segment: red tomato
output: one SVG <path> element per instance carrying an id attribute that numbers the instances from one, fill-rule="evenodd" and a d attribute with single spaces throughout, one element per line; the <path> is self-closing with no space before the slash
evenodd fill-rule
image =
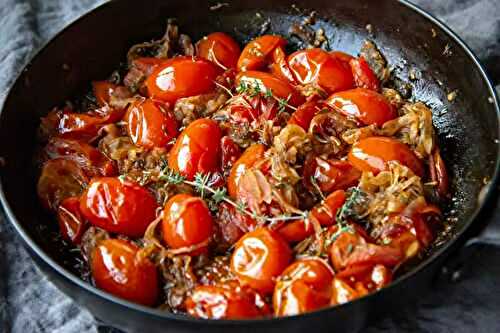
<path id="1" fill-rule="evenodd" d="M 265 146 L 261 144 L 254 144 L 246 149 L 240 157 L 234 164 L 229 175 L 227 184 L 228 192 L 232 198 L 236 198 L 237 195 L 238 183 L 241 176 L 243 174 L 257 162 L 263 158 L 266 150 Z"/>
<path id="2" fill-rule="evenodd" d="M 204 37 L 196 44 L 197 55 L 205 59 L 212 61 L 224 69 L 232 68 L 236 68 L 241 51 L 239 46 L 233 38 L 227 34 L 220 32 L 216 32 Z"/>
<path id="3" fill-rule="evenodd" d="M 392 161 L 397 161 L 403 165 L 411 169 L 417 176 L 422 177 L 424 173 L 422 162 L 419 159 L 408 146 L 393 138 L 385 137 L 370 137 L 361 140 L 353 145 L 348 155 L 348 161 L 359 170 L 372 172 L 375 174 L 387 169 L 387 162 Z"/>
<path id="4" fill-rule="evenodd" d="M 239 71 L 255 70 L 262 69 L 267 63 L 272 53 L 276 48 L 285 46 L 288 43 L 285 39 L 279 36 L 269 35 L 265 35 L 256 38 L 248 43 L 243 50 L 238 60 L 237 66 Z"/>
<path id="5" fill-rule="evenodd" d="M 107 81 L 95 81 L 91 83 L 93 87 L 93 92 L 97 102 L 100 106 L 104 106 L 108 104 L 113 91 L 119 86 L 117 85 Z"/>
<path id="6" fill-rule="evenodd" d="M 125 116 L 127 123 L 127 131 L 134 144 L 150 149 L 156 147 L 165 147 L 177 134 L 177 123 L 175 118 L 171 112 L 162 109 L 161 105 L 150 99 L 141 99 L 130 105 Z"/>
<path id="7" fill-rule="evenodd" d="M 272 98 L 267 98 L 261 95 L 251 96 L 244 94 L 239 94 L 229 100 L 226 107 L 229 111 L 231 120 L 235 123 L 250 123 L 255 122 L 259 123 L 263 121 L 274 120 L 278 112 L 279 104 L 278 106 L 278 101 Z"/>
<path id="8" fill-rule="evenodd" d="M 344 52 L 340 51 L 333 51 L 329 53 L 336 58 L 341 61 L 347 66 L 349 66 L 349 62 L 353 59 L 355 59 L 354 57 Z"/>
<path id="9" fill-rule="evenodd" d="M 130 65 L 130 68 L 123 80 L 124 85 L 130 88 L 135 91 L 135 90 L 139 89 L 143 92 L 142 85 L 147 77 L 149 77 L 156 67 L 166 61 L 166 59 L 155 58 L 151 57 L 141 57 L 133 60 Z"/>
<path id="10" fill-rule="evenodd" d="M 309 155 L 306 160 L 303 175 L 303 184 L 312 192 L 318 192 L 312 182 L 312 178 L 323 193 L 328 193 L 340 189 L 346 189 L 357 184 L 361 174 L 352 164 L 346 161 L 334 160 L 326 160 L 320 157 L 314 157 L 313 155 Z"/>
<path id="11" fill-rule="evenodd" d="M 266 316 L 271 313 L 268 306 L 257 292 L 248 287 L 239 285 L 234 281 L 230 281 L 213 286 L 202 285 L 195 288 L 192 294 L 185 302 L 187 311 L 191 316 L 208 319 L 237 319 L 254 318 Z"/>
<path id="12" fill-rule="evenodd" d="M 397 113 L 394 108 L 384 96 L 372 90 L 361 88 L 356 88 L 350 90 L 338 92 L 330 96 L 326 102 L 337 111 L 347 116 L 355 118 L 364 125 L 369 125 L 374 124 L 381 127 L 384 123 L 397 117 Z"/>
<path id="13" fill-rule="evenodd" d="M 237 211 L 235 207 L 227 203 L 224 202 L 220 204 L 216 221 L 220 235 L 221 241 L 225 243 L 222 245 L 232 245 L 238 241 L 244 234 L 255 229 L 257 224 L 255 220 L 248 216 Z"/>
<path id="14" fill-rule="evenodd" d="M 242 154 L 241 149 L 234 141 L 230 136 L 224 136 L 221 140 L 221 157 L 222 169 L 226 171 L 231 169 L 234 164 Z"/>
<path id="15" fill-rule="evenodd" d="M 291 106 L 298 106 L 304 102 L 304 98 L 292 85 L 269 73 L 254 71 L 246 71 L 238 74 L 236 78 L 236 86 L 243 82 L 248 86 L 251 87 L 258 85 L 261 91 L 264 93 L 270 90 L 275 98 L 287 100 Z"/>
<path id="16" fill-rule="evenodd" d="M 37 192 L 43 207 L 49 210 L 56 210 L 63 199 L 74 196 L 78 196 L 86 186 L 89 180 L 88 178 L 79 166 L 73 160 L 57 159 L 46 161 L 43 167 L 41 173 L 37 186 Z"/>
<path id="17" fill-rule="evenodd" d="M 341 279 L 335 277 L 332 284 L 332 292 L 330 301 L 330 305 L 337 305 L 347 303 L 352 301 L 365 295 L 367 293 L 360 292 L 353 288 L 347 283 Z"/>
<path id="18" fill-rule="evenodd" d="M 277 47 L 272 54 L 272 58 L 273 62 L 270 66 L 270 70 L 272 74 L 281 79 L 289 82 L 296 85 L 295 79 L 291 71 L 287 61 L 287 57 L 283 47 Z"/>
<path id="19" fill-rule="evenodd" d="M 329 94 L 339 91 L 354 88 L 354 80 L 350 69 L 342 62 L 322 49 L 316 49 L 301 50 L 291 54 L 288 58 L 288 64 L 297 82 L 302 85 L 311 84 L 317 84 Z"/>
<path id="20" fill-rule="evenodd" d="M 171 248 L 176 249 L 193 246 L 204 242 L 210 239 L 213 234 L 213 224 L 212 217 L 208 208 L 202 198 L 193 196 L 186 194 L 177 194 L 168 200 L 163 211 L 163 217 L 162 226 L 163 238 L 166 244 Z M 193 255 L 199 254 L 207 250 L 206 246 L 190 253 Z"/>
<path id="21" fill-rule="evenodd" d="M 62 238 L 76 245 L 80 244 L 83 234 L 87 228 L 87 224 L 80 211 L 79 197 L 70 197 L 63 200 L 59 206 L 57 212 L 57 218 Z"/>
<path id="22" fill-rule="evenodd" d="M 371 292 L 382 288 L 388 285 L 392 280 L 392 273 L 386 266 L 378 264 L 379 265 L 359 265 L 351 266 L 338 273 L 336 277 L 345 281 L 351 285 L 355 286 L 361 283 L 365 289 Z"/>
<path id="23" fill-rule="evenodd" d="M 317 113 L 321 111 L 322 107 L 322 103 L 315 101 L 308 101 L 297 108 L 297 110 L 293 113 L 288 121 L 288 124 L 295 124 L 301 127 L 306 131 L 308 131 L 311 121 Z"/>
<path id="24" fill-rule="evenodd" d="M 74 161 L 89 177 L 102 176 L 113 176 L 117 174 L 116 166 L 111 160 L 98 150 L 87 143 L 75 140 L 57 138 L 57 137 L 50 140 L 44 150 L 45 153 L 49 159 L 57 159 L 57 158 Z"/>
<path id="25" fill-rule="evenodd" d="M 212 91 L 215 86 L 214 82 L 220 71 L 216 65 L 209 61 L 204 59 L 193 57 L 176 57 L 163 62 L 154 69 L 151 75 L 147 78 L 145 83 L 149 96 L 169 103 L 173 103 L 180 98 L 203 94 Z"/>
<path id="26" fill-rule="evenodd" d="M 274 312 L 276 316 L 285 316 L 296 315 L 316 310 L 328 306 L 330 301 L 331 293 L 331 286 L 334 275 L 333 271 L 326 263 L 319 259 L 314 259 L 299 259 L 292 264 L 283 272 L 275 286 L 273 297 Z"/>
<path id="27" fill-rule="evenodd" d="M 369 89 L 375 91 L 380 91 L 380 83 L 377 77 L 373 71 L 363 57 L 355 58 L 349 61 L 356 86 L 359 88 L 364 88 Z"/>
<path id="28" fill-rule="evenodd" d="M 93 278 L 97 287 L 114 295 L 136 303 L 151 306 L 155 305 L 159 295 L 159 283 L 158 274 L 156 268 L 152 262 L 144 256 L 138 254 L 139 248 L 131 242 L 119 239 L 108 239 L 98 243 L 91 256 L 91 269 Z"/>
<path id="29" fill-rule="evenodd" d="M 101 178 L 94 178 L 87 189 L 82 195 L 80 199 L 80 209 L 83 215 L 92 224 L 109 232 L 124 234 L 130 237 L 141 237 L 150 223 L 156 218 L 156 212 L 157 204 L 153 195 L 144 188 L 134 183 L 127 181 L 121 181 L 117 178 L 109 177 L 103 177 Z"/>
<path id="30" fill-rule="evenodd" d="M 287 243 L 277 232 L 264 228 L 259 228 L 246 234 L 237 242 L 231 258 L 231 270 L 238 278 L 241 283 L 249 286 L 256 290 L 267 294 L 273 291 L 275 280 L 287 266 L 292 258 L 292 252 Z"/>

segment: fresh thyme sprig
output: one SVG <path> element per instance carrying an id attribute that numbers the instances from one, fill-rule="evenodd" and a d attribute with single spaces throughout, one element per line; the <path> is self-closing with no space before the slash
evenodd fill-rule
<path id="1" fill-rule="evenodd" d="M 278 102 L 278 112 L 280 113 L 284 112 L 288 107 L 296 112 L 297 108 L 289 104 L 289 102 L 292 96 L 290 95 L 286 98 L 279 98 L 274 95 L 271 88 L 267 88 L 263 91 L 259 82 L 255 79 L 253 85 L 249 84 L 245 80 L 241 80 L 237 88 L 236 87 L 236 92 L 240 94 L 246 94 L 251 97 L 255 97 L 262 94 L 266 98 L 272 98 Z"/>

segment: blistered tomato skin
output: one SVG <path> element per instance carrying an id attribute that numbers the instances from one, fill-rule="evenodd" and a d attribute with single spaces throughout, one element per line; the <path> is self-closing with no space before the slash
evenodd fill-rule
<path id="1" fill-rule="evenodd" d="M 239 179 L 243 173 L 254 165 L 258 161 L 264 157 L 264 153 L 266 149 L 264 145 L 260 144 L 254 144 L 246 149 L 232 167 L 230 173 L 228 180 L 228 192 L 232 198 L 236 198 L 237 192 L 238 183 Z"/>
<path id="2" fill-rule="evenodd" d="M 276 48 L 285 46 L 288 43 L 285 39 L 279 36 L 269 35 L 265 35 L 256 38 L 248 43 L 243 50 L 238 60 L 237 66 L 239 71 L 258 70 L 264 68 L 267 63 L 268 63 L 273 52 Z"/>
<path id="3" fill-rule="evenodd" d="M 87 228 L 87 223 L 83 217 L 80 211 L 80 201 L 78 197 L 69 197 L 62 201 L 58 208 L 57 213 L 57 218 L 61 234 L 64 239 L 76 245 L 80 244 L 83 234 Z"/>
<path id="4" fill-rule="evenodd" d="M 215 32 L 203 37 L 196 45 L 197 55 L 200 57 L 211 61 L 223 68 L 224 70 L 230 68 L 236 68 L 241 51 L 239 46 L 231 36 L 221 32 Z"/>
<path id="5" fill-rule="evenodd" d="M 180 173 L 189 180 L 193 179 L 196 173 L 200 172 L 203 173 L 214 172 L 218 170 L 220 166 L 221 152 L 221 140 L 222 136 L 221 131 L 217 123 L 211 119 L 202 118 L 191 123 L 178 137 L 173 147 L 170 151 L 168 159 L 169 168 Z"/>
<path id="6" fill-rule="evenodd" d="M 392 161 L 397 161 L 411 169 L 417 176 L 422 177 L 424 173 L 423 164 L 408 146 L 395 139 L 387 137 L 369 137 L 354 144 L 348 155 L 349 162 L 361 171 L 369 171 L 375 174 L 387 169 L 387 162 Z"/>
<path id="7" fill-rule="evenodd" d="M 137 184 L 127 181 L 122 181 L 117 178 L 109 177 L 104 177 L 100 178 L 94 178 L 80 198 L 80 209 L 84 217 L 92 224 L 109 232 L 124 234 L 130 237 L 139 237 L 143 236 L 145 231 L 148 226 L 156 217 L 157 204 L 153 195 L 144 188 Z"/>
<path id="8" fill-rule="evenodd" d="M 94 81 L 93 83 L 92 81 L 93 92 L 97 102 L 100 106 L 103 106 L 108 104 L 111 96 L 114 90 L 118 87 L 117 85 L 107 81 Z"/>
<path id="9" fill-rule="evenodd" d="M 356 85 L 359 88 L 364 88 L 369 89 L 375 91 L 380 91 L 380 83 L 377 77 L 373 71 L 363 57 L 355 58 L 349 61 Z"/>
<path id="10" fill-rule="evenodd" d="M 205 59 L 194 57 L 185 57 L 184 56 L 170 59 L 163 62 L 155 68 L 145 82 L 149 96 L 156 99 L 170 103 L 174 103 L 180 98 L 198 95 L 212 91 L 215 86 L 214 81 L 221 71 L 214 63 Z"/>
<path id="11" fill-rule="evenodd" d="M 177 194 L 170 199 L 166 204 L 163 213 L 162 229 L 164 241 L 170 248 L 177 249 L 185 247 L 194 246 L 208 241 L 213 236 L 213 223 L 211 214 L 203 199 L 186 194 Z M 207 247 L 206 245 L 190 253 L 193 255 L 198 254 L 205 251 Z"/>
<path id="12" fill-rule="evenodd" d="M 165 147 L 177 134 L 177 123 L 175 117 L 168 111 L 162 109 L 160 104 L 150 99 L 142 99 L 132 104 L 129 108 L 125 116 L 127 123 L 127 132 L 135 145 L 150 149 L 156 147 Z"/>
<path id="13" fill-rule="evenodd" d="M 243 285 L 247 285 L 256 290 L 266 294 L 272 293 L 277 278 L 287 266 L 292 258 L 292 252 L 286 241 L 276 232 L 265 228 L 259 228 L 244 235 L 236 244 L 231 260 L 231 270 Z"/>
<path id="14" fill-rule="evenodd" d="M 138 255 L 139 248 L 131 242 L 119 239 L 108 239 L 98 243 L 91 256 L 91 266 L 92 276 L 97 287 L 114 295 L 142 305 L 152 306 L 156 304 L 159 294 L 159 286 L 158 275 L 155 265 L 145 257 Z"/>
<path id="15" fill-rule="evenodd" d="M 299 259 L 289 266 L 282 274 L 278 280 L 274 290 L 273 299 L 274 312 L 276 316 L 285 316 L 296 315 L 316 310 L 328 306 L 330 301 L 331 293 L 331 285 L 333 280 L 334 274 L 333 270 L 326 263 L 319 259 L 314 259 Z"/>
<path id="16" fill-rule="evenodd" d="M 308 131 L 310 123 L 314 116 L 322 110 L 322 103 L 318 103 L 317 101 L 309 101 L 299 106 L 295 112 L 293 112 L 289 120 L 288 119 L 288 124 L 295 124 L 301 127 L 306 131 Z"/>
<path id="17" fill-rule="evenodd" d="M 378 126 L 382 126 L 386 122 L 395 118 L 398 116 L 396 111 L 394 108 L 384 96 L 372 90 L 364 88 L 356 88 L 354 89 L 339 92 L 332 95 L 327 99 L 326 103 L 339 112 L 347 116 L 354 118 L 364 125 L 370 125 L 374 124 Z"/>

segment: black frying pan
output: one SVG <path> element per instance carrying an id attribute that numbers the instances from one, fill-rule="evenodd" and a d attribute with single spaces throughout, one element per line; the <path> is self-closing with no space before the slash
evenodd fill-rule
<path id="1" fill-rule="evenodd" d="M 427 288 L 450 253 L 461 246 L 475 228 L 481 227 L 483 217 L 477 216 L 496 186 L 499 157 L 499 110 L 494 91 L 479 63 L 466 46 L 445 26 L 421 10 L 403 1 L 386 0 L 372 1 L 350 0 L 296 0 L 295 4 L 302 12 L 292 8 L 290 2 L 282 0 L 235 1 L 217 10 L 208 9 L 216 3 L 195 0 L 147 1 L 123 0 L 109 2 L 86 15 L 68 27 L 43 48 L 21 74 L 10 91 L 0 117 L 0 155 L 6 160 L 0 174 L 1 186 L 0 197 L 9 218 L 25 242 L 34 259 L 54 284 L 101 319 L 124 330 L 145 332 L 162 331 L 195 332 L 202 330 L 213 332 L 260 332 L 276 330 L 287 332 L 355 330 L 364 326 L 367 320 L 372 320 L 409 302 Z M 251 321 L 207 321 L 163 312 L 124 301 L 92 287 L 73 274 L 64 254 L 47 241 L 47 232 L 54 223 L 40 208 L 36 197 L 34 169 L 31 162 L 36 143 L 35 135 L 39 120 L 53 106 L 61 103 L 84 89 L 90 80 L 104 78 L 123 60 L 128 48 L 135 43 L 161 36 L 167 17 L 177 17 L 182 30 L 196 39 L 212 31 L 227 31 L 242 42 L 260 33 L 262 20 L 269 18 L 271 23 L 268 31 L 288 36 L 288 27 L 311 9 L 319 13 L 319 25 L 325 28 L 331 48 L 356 54 L 363 40 L 368 37 L 375 40 L 401 80 L 411 82 L 414 98 L 425 102 L 432 107 L 444 158 L 450 170 L 454 198 L 445 209 L 446 216 L 456 218 L 456 224 L 447 242 L 436 247 L 428 258 L 412 271 L 403 275 L 389 287 L 351 303 L 299 316 Z M 415 81 L 408 81 L 408 70 L 416 68 L 422 77 Z M 447 93 L 458 90 L 457 99 L 448 103 Z M 367 23 L 373 25 L 373 36 L 366 30 Z M 490 240 L 496 241 L 490 233 Z"/>

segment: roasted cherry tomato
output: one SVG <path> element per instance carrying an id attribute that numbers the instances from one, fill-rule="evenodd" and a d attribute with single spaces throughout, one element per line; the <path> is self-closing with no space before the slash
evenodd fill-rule
<path id="1" fill-rule="evenodd" d="M 264 68 L 267 63 L 268 63 L 273 52 L 276 48 L 285 46 L 288 43 L 285 39 L 279 36 L 269 35 L 265 35 L 256 38 L 247 44 L 243 50 L 238 60 L 237 66 L 239 71 L 256 70 Z"/>
<path id="2" fill-rule="evenodd" d="M 239 46 L 231 36 L 221 32 L 215 32 L 203 37 L 196 45 L 197 55 L 200 57 L 211 61 L 223 68 L 224 70 L 230 68 L 236 68 L 241 51 Z"/>
<path id="3" fill-rule="evenodd" d="M 294 106 L 298 106 L 304 102 L 304 98 L 295 88 L 285 81 L 269 73 L 254 71 L 246 71 L 238 74 L 236 78 L 236 85 L 238 86 L 242 84 L 252 88 L 258 86 L 262 93 L 271 92 L 275 98 L 286 100 L 289 105 Z"/>
<path id="4" fill-rule="evenodd" d="M 170 59 L 163 62 L 154 69 L 151 75 L 147 78 L 145 83 L 150 97 L 170 103 L 174 103 L 180 98 L 198 95 L 212 91 L 215 86 L 214 82 L 221 71 L 215 64 L 205 59 L 193 57 L 185 57 L 183 56 Z"/>
<path id="5" fill-rule="evenodd" d="M 186 194 L 177 194 L 168 200 L 164 208 L 162 226 L 163 238 L 166 244 L 171 248 L 176 249 L 198 245 L 208 241 L 213 236 L 213 223 L 211 214 L 207 206 L 202 198 L 193 196 Z M 207 248 L 207 244 L 193 251 L 189 253 L 195 255 L 204 252 Z"/>
<path id="6" fill-rule="evenodd" d="M 287 57 L 283 47 L 277 47 L 272 54 L 272 63 L 270 66 L 270 70 L 272 74 L 278 77 L 283 80 L 287 81 L 293 84 L 297 84 L 296 83 L 295 79 L 291 71 L 287 61 Z"/>
<path id="7" fill-rule="evenodd" d="M 303 183 L 311 192 L 318 192 L 317 186 L 324 193 L 328 193 L 340 189 L 346 189 L 357 184 L 361 174 L 352 164 L 346 161 L 334 160 L 326 160 L 320 157 L 310 155 L 306 158 L 303 175 Z"/>
<path id="8" fill-rule="evenodd" d="M 349 62 L 353 59 L 355 59 L 356 58 L 344 52 L 340 51 L 333 51 L 329 53 L 336 58 L 341 61 L 347 66 L 349 65 Z"/>
<path id="9" fill-rule="evenodd" d="M 287 268 L 285 270 L 279 278 L 274 290 L 273 299 L 274 312 L 276 316 L 285 316 L 296 315 L 316 310 L 328 306 L 330 302 L 331 294 L 331 287 L 334 275 L 333 271 L 326 263 L 319 259 L 314 259 L 300 259 L 296 261 Z"/>
<path id="10" fill-rule="evenodd" d="M 97 102 L 100 106 L 103 106 L 108 104 L 113 91 L 119 86 L 117 85 L 107 81 L 94 81 L 93 83 L 92 81 L 93 92 Z"/>
<path id="11" fill-rule="evenodd" d="M 197 172 L 205 173 L 217 171 L 220 164 L 220 153 L 221 131 L 217 123 L 211 119 L 202 118 L 191 123 L 179 136 L 169 154 L 168 161 L 169 168 L 180 173 L 188 179 L 192 180 Z"/>
<path id="12" fill-rule="evenodd" d="M 177 134 L 177 121 L 171 112 L 163 109 L 160 104 L 150 99 L 141 99 L 130 105 L 125 117 L 127 124 L 127 131 L 134 144 L 150 149 L 156 147 L 165 147 Z"/>
<path id="13" fill-rule="evenodd" d="M 142 93 L 143 84 L 147 77 L 151 75 L 155 68 L 167 60 L 163 59 L 151 57 L 140 57 L 133 60 L 129 65 L 129 70 L 123 80 L 124 86 L 129 87 L 132 91 L 141 90 Z"/>
<path id="14" fill-rule="evenodd" d="M 246 94 L 241 94 L 235 96 L 228 101 L 226 107 L 229 112 L 231 122 L 238 124 L 241 123 L 260 123 L 263 121 L 274 120 L 278 112 L 279 104 L 275 99 L 266 97 L 261 95 L 249 96 Z"/>
<path id="15" fill-rule="evenodd" d="M 144 256 L 139 255 L 139 248 L 131 242 L 119 239 L 107 239 L 98 243 L 91 256 L 91 269 L 93 278 L 97 287 L 106 291 L 114 295 L 136 303 L 151 306 L 155 305 L 159 295 L 159 283 L 158 274 L 156 268 L 152 262 Z"/>
<path id="16" fill-rule="evenodd" d="M 385 266 L 380 264 L 374 265 L 368 264 L 370 265 L 359 265 L 351 266 L 338 273 L 335 277 L 342 279 L 350 284 L 355 286 L 361 283 L 367 290 L 371 292 L 382 288 L 388 285 L 392 280 L 392 272 Z"/>
<path id="17" fill-rule="evenodd" d="M 397 112 L 385 97 L 375 91 L 363 88 L 356 88 L 350 90 L 338 92 L 330 96 L 326 102 L 337 111 L 347 116 L 352 117 L 364 125 L 369 125 L 374 124 L 381 127 L 384 123 L 397 117 Z"/>
<path id="18" fill-rule="evenodd" d="M 321 226 L 329 226 L 335 223 L 338 209 L 341 208 L 344 203 L 346 198 L 344 190 L 338 190 L 328 195 L 328 196 L 323 202 L 315 206 L 311 211 L 312 216 L 317 219 Z M 285 223 L 283 226 L 279 227 L 278 232 L 289 242 L 299 242 L 303 240 L 314 233 L 314 229 L 311 223 L 300 220 Z"/>
<path id="19" fill-rule="evenodd" d="M 349 61 L 356 86 L 359 88 L 364 88 L 369 89 L 375 91 L 380 91 L 380 83 L 377 77 L 373 71 L 363 57 L 358 58 L 354 58 Z"/>
<path id="20" fill-rule="evenodd" d="M 232 198 L 236 198 L 239 179 L 243 173 L 250 168 L 257 162 L 262 159 L 266 150 L 265 146 L 261 144 L 254 144 L 246 149 L 239 159 L 235 162 L 231 170 L 230 174 L 228 178 L 228 192 Z"/>
<path id="21" fill-rule="evenodd" d="M 213 286 L 203 285 L 195 288 L 191 296 L 185 302 L 187 311 L 190 315 L 201 318 L 210 319 L 237 319 L 254 318 L 266 316 L 270 314 L 269 308 L 260 295 L 252 289 L 246 286 L 241 286 L 235 281 L 230 281 Z"/>
<path id="22" fill-rule="evenodd" d="M 277 232 L 264 228 L 259 228 L 244 235 L 236 244 L 231 260 L 231 270 L 235 274 L 242 284 L 247 285 L 258 291 L 265 293 L 270 293 L 273 291 L 275 280 L 287 266 L 292 258 L 292 252 L 287 243 Z"/>
<path id="23" fill-rule="evenodd" d="M 77 245 L 81 242 L 81 238 L 83 234 L 87 228 L 87 224 L 80 211 L 80 204 L 79 197 L 70 197 L 63 200 L 59 206 L 57 212 L 57 218 L 61 234 L 64 239 L 72 243 Z"/>
<path id="24" fill-rule="evenodd" d="M 361 292 L 350 286 L 348 283 L 341 279 L 334 277 L 332 285 L 332 292 L 330 301 L 330 305 L 337 305 L 346 303 L 350 302 L 367 294 L 366 292 Z"/>
<path id="25" fill-rule="evenodd" d="M 234 141 L 230 136 L 224 136 L 221 140 L 221 166 L 223 171 L 229 171 L 242 154 L 241 149 Z"/>
<path id="26" fill-rule="evenodd" d="M 56 210 L 63 199 L 74 196 L 78 196 L 82 191 L 84 187 L 88 184 L 89 179 L 75 161 L 69 160 L 59 158 L 47 161 L 43 166 L 37 186 L 37 191 L 41 202 L 46 209 L 52 210 Z"/>
<path id="27" fill-rule="evenodd" d="M 293 113 L 288 121 L 288 124 L 295 124 L 301 127 L 306 131 L 308 131 L 311 121 L 317 113 L 322 110 L 322 103 L 315 101 L 308 101 L 297 108 L 297 110 Z"/>
<path id="28" fill-rule="evenodd" d="M 90 223 L 107 231 L 126 235 L 130 237 L 141 237 L 150 223 L 155 219 L 156 215 L 157 204 L 153 195 L 144 188 L 132 182 L 126 181 L 122 181 L 117 178 L 111 177 L 94 178 L 86 190 L 82 195 L 80 201 L 80 209 L 83 215 Z"/>
<path id="29" fill-rule="evenodd" d="M 218 229 L 220 241 L 218 244 L 223 248 L 227 248 L 235 243 L 246 233 L 255 229 L 257 224 L 256 221 L 246 214 L 243 214 L 237 211 L 236 207 L 224 202 L 220 204 L 217 216 L 216 222 Z"/>
<path id="30" fill-rule="evenodd" d="M 354 144 L 348 155 L 349 162 L 361 171 L 369 171 L 375 174 L 387 169 L 387 162 L 392 161 L 397 161 L 403 165 L 411 169 L 417 176 L 422 177 L 424 173 L 422 162 L 419 159 L 408 146 L 393 138 L 385 137 L 370 137 L 361 140 Z"/>
<path id="31" fill-rule="evenodd" d="M 117 174 L 116 166 L 111 160 L 98 150 L 85 142 L 74 140 L 58 138 L 57 137 L 50 140 L 44 149 L 44 152 L 50 160 L 59 158 L 74 161 L 89 177 L 102 176 L 113 176 Z"/>
<path id="32" fill-rule="evenodd" d="M 288 57 L 288 64 L 297 82 L 302 85 L 315 84 L 321 87 L 329 94 L 339 91 L 350 89 L 354 87 L 354 80 L 350 68 L 338 59 L 322 49 L 309 49 L 295 52 Z"/>

